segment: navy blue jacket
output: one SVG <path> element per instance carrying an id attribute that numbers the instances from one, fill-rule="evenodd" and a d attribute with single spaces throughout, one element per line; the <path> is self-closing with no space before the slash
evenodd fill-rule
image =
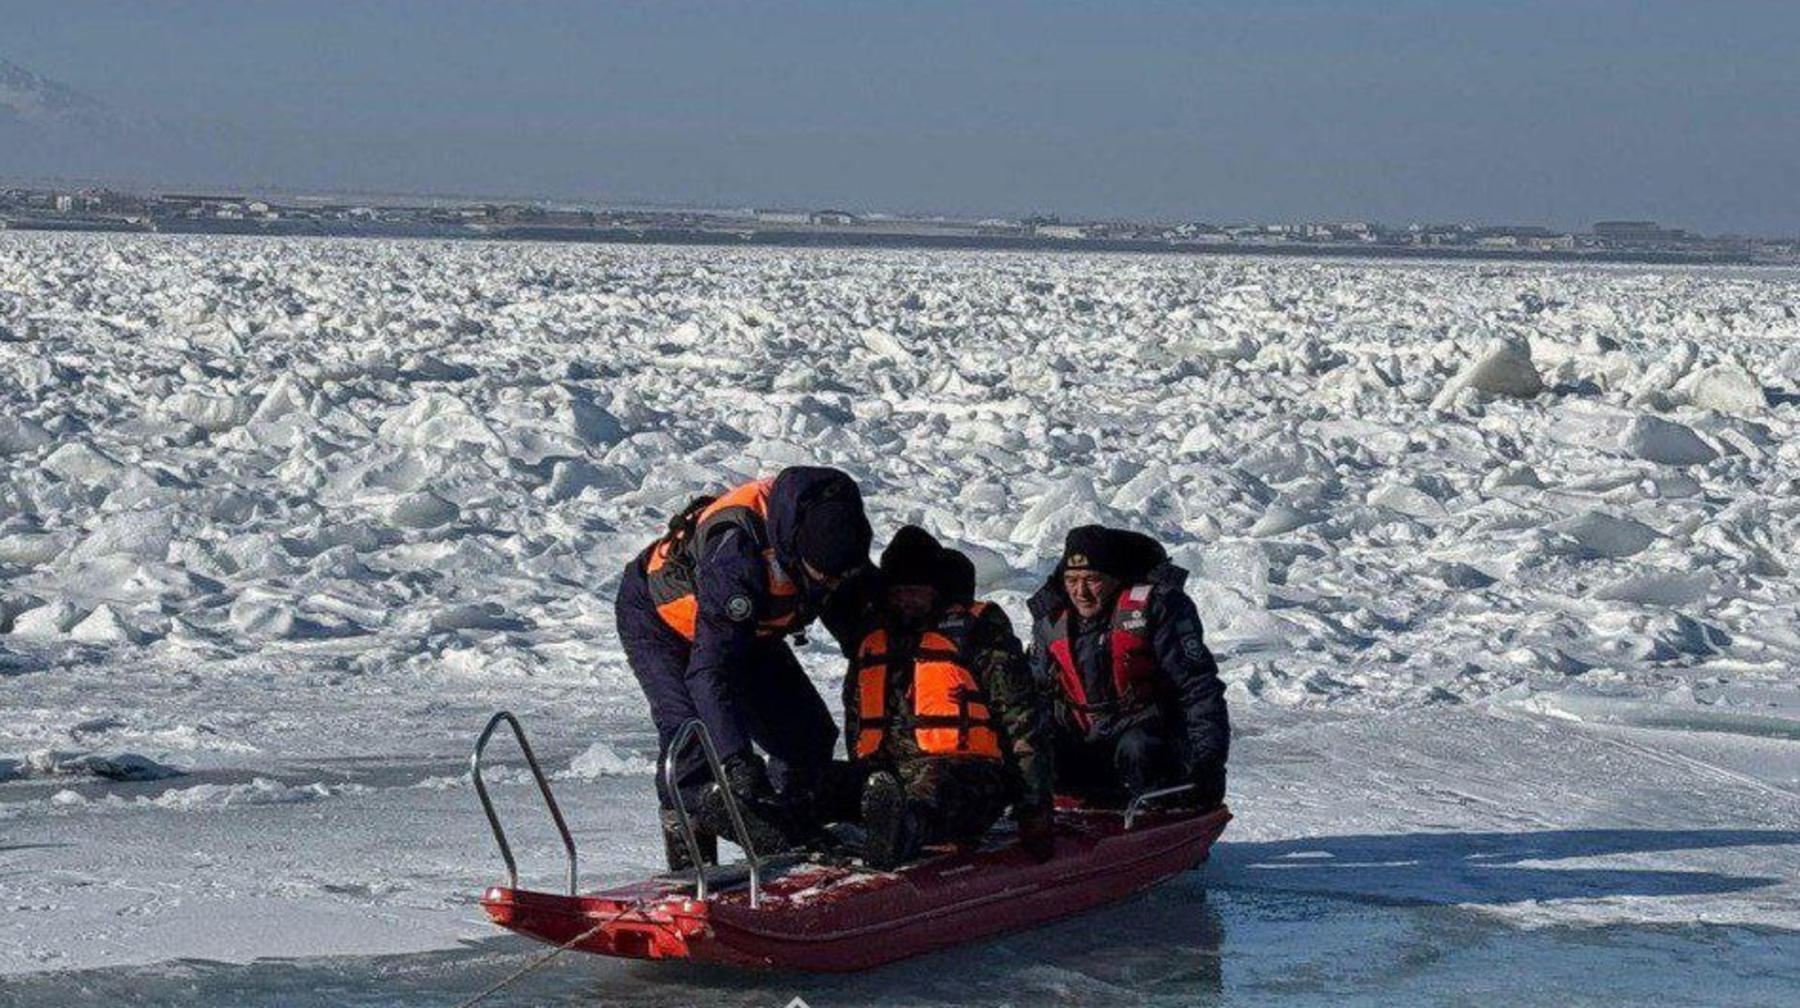
<path id="1" fill-rule="evenodd" d="M 1189 572 L 1164 560 L 1138 582 L 1153 586 L 1145 609 L 1158 668 L 1168 685 L 1161 708 L 1132 715 L 1108 714 L 1095 716 L 1086 738 L 1095 741 L 1114 739 L 1126 728 L 1150 718 L 1162 718 L 1182 744 L 1190 770 L 1224 765 L 1229 753 L 1229 720 L 1223 687 L 1213 655 L 1207 647 L 1197 609 L 1183 589 Z M 1070 647 L 1090 703 L 1099 704 L 1117 700 L 1112 674 L 1110 610 L 1087 622 L 1070 612 Z M 1035 623 L 1030 657 L 1033 672 L 1049 696 L 1063 695 L 1047 644 L 1057 614 L 1068 606 L 1059 571 L 1028 602 Z M 1068 718 L 1058 715 L 1058 732 L 1080 732 Z"/>
<path id="2" fill-rule="evenodd" d="M 734 689 L 753 689 L 758 648 L 781 647 L 781 642 L 757 638 L 757 624 L 769 608 L 768 574 L 763 549 L 773 545 L 775 560 L 802 590 L 802 609 L 792 629 L 797 633 L 822 614 L 823 592 L 807 582 L 795 541 L 801 509 L 826 499 L 862 500 L 854 479 L 839 470 L 821 467 L 789 467 L 777 473 L 768 499 L 767 543 L 734 528 L 710 536 L 696 565 L 697 620 L 686 672 L 687 685 L 701 719 L 709 727 L 722 757 L 750 749 L 750 735 L 739 706 L 731 696 Z M 846 651 L 858 646 L 851 618 L 837 619 L 834 614 L 845 607 L 835 597 L 825 616 L 825 625 Z"/>

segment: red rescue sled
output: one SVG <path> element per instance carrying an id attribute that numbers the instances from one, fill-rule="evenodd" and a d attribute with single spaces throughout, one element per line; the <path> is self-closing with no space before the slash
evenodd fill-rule
<path id="1" fill-rule="evenodd" d="M 475 778 L 514 882 L 486 890 L 480 902 L 495 924 L 548 943 L 602 955 L 639 959 L 680 959 L 737 966 L 827 972 L 860 970 L 952 945 L 1044 923 L 1137 893 L 1203 862 L 1231 816 L 1227 809 L 1058 810 L 1055 857 L 1041 864 L 1027 857 L 1010 833 L 996 833 L 978 850 L 945 849 L 890 873 L 819 861 L 761 862 L 757 887 L 749 885 L 747 865 L 711 869 L 700 891 L 693 877 L 666 876 L 585 895 L 575 894 L 573 843 L 564 837 L 570 856 L 570 894 L 518 889 L 510 853 L 480 784 L 478 743 Z M 562 819 L 540 774 L 540 785 L 560 828 Z M 485 739 L 506 714 L 491 721 Z"/>

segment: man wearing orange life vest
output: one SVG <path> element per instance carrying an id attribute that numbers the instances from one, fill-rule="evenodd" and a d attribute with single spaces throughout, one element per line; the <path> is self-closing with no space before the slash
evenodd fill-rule
<path id="1" fill-rule="evenodd" d="M 973 568 L 968 568 L 966 589 L 959 559 L 918 526 L 901 528 L 880 558 L 881 604 L 854 657 L 845 685 L 846 735 L 854 773 L 863 778 L 860 815 L 865 832 L 864 860 L 873 867 L 888 868 L 914 857 L 927 843 L 981 839 L 1011 801 L 1026 852 L 1041 860 L 1051 854 L 1051 772 L 1042 705 L 1019 642 L 1000 607 L 973 599 Z"/>
<path id="2" fill-rule="evenodd" d="M 1058 569 L 1028 603 L 1035 622 L 1031 656 L 1034 675 L 1054 697 L 1056 791 L 1101 804 L 1119 803 L 1132 795 L 1179 784 L 1194 784 L 1196 801 L 1209 807 L 1223 800 L 1230 729 L 1224 692 L 1195 607 L 1183 590 L 1187 572 L 1169 562 L 1163 547 L 1139 533 L 1088 525 L 1069 532 Z"/>
<path id="3" fill-rule="evenodd" d="M 615 605 L 619 634 L 632 669 L 648 699 L 664 753 L 675 731 L 696 717 L 707 726 L 724 765 L 724 787 L 740 800 L 758 853 L 789 847 L 810 833 L 814 791 L 831 755 L 837 732 L 829 711 L 785 640 L 821 616 L 846 649 L 854 644 L 855 627 L 833 618 L 832 594 L 866 570 L 872 534 L 858 487 L 849 475 L 831 468 L 790 467 L 767 479 L 749 482 L 713 498 L 700 498 L 670 522 L 668 531 L 628 564 Z M 705 848 L 716 835 L 732 838 L 729 817 L 699 753 L 689 750 L 678 767 L 678 786 L 699 817 Z M 671 803 L 657 775 L 671 868 L 685 867 L 685 852 L 673 836 Z"/>

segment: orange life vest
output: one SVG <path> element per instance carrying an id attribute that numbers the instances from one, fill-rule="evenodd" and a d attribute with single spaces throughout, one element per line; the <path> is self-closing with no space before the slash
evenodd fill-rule
<path id="1" fill-rule="evenodd" d="M 1111 676 L 1117 699 L 1116 703 L 1108 705 L 1090 704 L 1071 646 L 1069 628 L 1069 611 L 1066 607 L 1058 612 L 1050 628 L 1048 650 L 1056 665 L 1064 702 L 1073 715 L 1077 725 L 1084 730 L 1091 728 L 1093 715 L 1102 711 L 1126 713 L 1142 709 L 1155 701 L 1158 693 L 1157 661 L 1148 625 L 1147 603 L 1153 586 L 1145 584 L 1130 587 L 1121 592 L 1114 605 L 1110 631 Z"/>
<path id="2" fill-rule="evenodd" d="M 868 634 L 860 645 L 855 669 L 858 728 L 856 755 L 867 759 L 881 748 L 889 729 L 912 729 L 918 749 L 929 755 L 964 756 L 995 760 L 1001 759 L 1000 737 L 986 695 L 971 672 L 972 658 L 968 653 L 969 630 L 987 604 L 978 602 L 969 607 L 952 607 L 935 628 L 922 634 L 911 659 L 911 679 L 905 694 L 911 699 L 910 710 L 892 711 L 888 709 L 890 661 L 887 632 L 880 628 Z"/>
<path id="3" fill-rule="evenodd" d="M 760 549 L 767 580 L 766 610 L 758 618 L 757 633 L 763 637 L 779 637 L 797 628 L 802 621 L 802 598 L 798 586 L 779 563 L 767 527 L 769 495 L 773 477 L 741 485 L 716 498 L 699 498 L 670 523 L 670 531 L 646 550 L 642 558 L 651 596 L 661 620 L 686 639 L 694 640 L 698 616 L 697 563 L 709 538 L 729 528 L 736 528 Z"/>

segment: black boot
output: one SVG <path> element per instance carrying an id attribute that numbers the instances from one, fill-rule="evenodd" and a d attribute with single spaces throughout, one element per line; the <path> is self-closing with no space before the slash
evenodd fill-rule
<path id="1" fill-rule="evenodd" d="M 672 810 L 664 809 L 659 812 L 667 864 L 670 872 L 680 872 L 695 868 L 689 851 L 681 836 L 676 815 Z M 709 863 L 718 863 L 717 835 L 692 822 L 695 832 L 695 837 L 702 859 Z"/>
<path id="2" fill-rule="evenodd" d="M 916 855 L 918 851 L 918 827 L 909 805 L 903 784 L 896 775 L 882 770 L 870 775 L 865 785 L 861 802 L 862 822 L 865 834 L 864 861 L 871 868 L 882 870 L 891 869 Z"/>
<path id="3" fill-rule="evenodd" d="M 750 843 L 760 858 L 792 849 L 795 845 L 788 832 L 778 820 L 776 811 L 759 803 L 739 801 L 738 805 Z M 738 839 L 735 826 L 727 808 L 723 790 L 716 784 L 709 787 L 698 803 L 696 815 L 697 827 L 736 843 L 741 847 L 746 845 Z"/>

